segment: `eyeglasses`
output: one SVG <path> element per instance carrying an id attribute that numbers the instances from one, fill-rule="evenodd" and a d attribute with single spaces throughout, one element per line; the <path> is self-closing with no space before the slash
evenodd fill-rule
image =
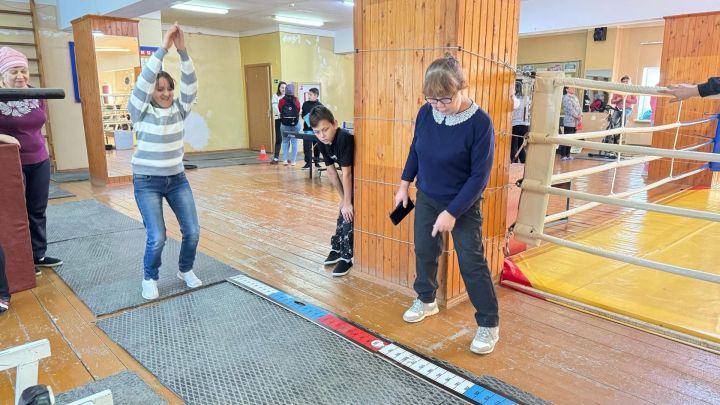
<path id="1" fill-rule="evenodd" d="M 432 105 L 437 105 L 438 103 L 446 105 L 451 103 L 452 102 L 454 97 L 432 98 L 434 97 L 425 97 L 426 102 L 427 102 Z"/>

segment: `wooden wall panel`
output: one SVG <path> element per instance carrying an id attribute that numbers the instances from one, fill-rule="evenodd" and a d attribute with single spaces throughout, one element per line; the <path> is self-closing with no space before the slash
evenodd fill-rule
<path id="1" fill-rule="evenodd" d="M 696 14 L 666 17 L 661 64 L 660 85 L 679 83 L 701 83 L 706 81 L 708 77 L 717 76 L 720 63 L 720 41 L 711 39 L 720 37 L 720 12 Z M 659 98 L 657 104 L 655 119 L 655 126 L 674 122 L 679 118 L 683 121 L 695 120 L 720 112 L 720 100 L 713 100 L 696 98 L 683 102 L 681 108 L 679 103 L 671 103 L 669 98 Z M 675 147 L 680 148 L 705 142 L 714 136 L 717 123 L 711 123 L 682 128 L 678 133 L 676 143 L 676 130 L 657 132 L 653 138 L 652 146 L 671 149 Z M 648 174 L 653 179 L 664 178 L 672 173 L 676 175 L 701 167 L 703 163 L 694 161 L 676 160 L 673 166 L 669 158 L 650 163 Z M 691 185 L 710 185 L 712 172 L 706 171 L 699 175 L 683 180 L 683 183 Z M 710 145 L 702 150 L 711 151 Z"/>
<path id="2" fill-rule="evenodd" d="M 126 36 L 138 37 L 138 21 L 120 18 L 103 16 L 85 16 L 73 21 L 73 35 L 75 43 L 76 63 L 77 68 L 86 144 L 91 182 L 95 184 L 104 185 L 110 183 L 119 183 L 132 181 L 130 176 L 122 176 L 109 179 L 107 167 L 100 100 L 100 93 L 93 31 L 100 31 L 107 35 Z"/>
<path id="3" fill-rule="evenodd" d="M 489 113 L 494 123 L 496 134 L 495 164 L 483 201 L 484 226 L 483 233 L 486 255 L 494 276 L 498 276 L 502 267 L 509 165 L 511 99 L 515 74 L 506 64 L 515 65 L 517 51 L 519 0 L 452 0 L 444 1 L 422 0 L 361 0 L 356 2 L 354 18 L 356 55 L 355 60 L 355 120 L 356 147 L 355 194 L 356 198 L 355 245 L 357 269 L 362 272 L 404 288 L 412 287 L 415 276 L 412 216 L 397 227 L 392 226 L 388 218 L 413 135 L 415 117 L 424 100 L 422 89 L 424 71 L 431 61 L 450 52 L 461 61 L 469 81 L 468 95 Z M 452 304 L 465 299 L 465 292 L 451 238 L 444 241 L 439 271 L 440 288 L 437 294 L 442 304 Z"/>

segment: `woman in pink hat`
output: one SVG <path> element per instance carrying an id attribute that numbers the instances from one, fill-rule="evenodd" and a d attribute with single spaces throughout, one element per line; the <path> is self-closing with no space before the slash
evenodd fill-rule
<path id="1" fill-rule="evenodd" d="M 46 209 L 48 202 L 50 171 L 49 156 L 41 130 L 47 119 L 45 100 L 26 99 L 24 100 L 0 102 L 0 143 L 14 144 L 19 146 L 25 186 L 25 195 L 34 261 L 37 273 L 40 273 L 38 267 L 56 267 L 61 265 L 63 261 L 45 255 L 47 246 L 46 235 Z M 9 47 L 1 47 L 0 52 L 0 87 L 11 88 L 29 88 L 28 60 L 25 55 Z"/>

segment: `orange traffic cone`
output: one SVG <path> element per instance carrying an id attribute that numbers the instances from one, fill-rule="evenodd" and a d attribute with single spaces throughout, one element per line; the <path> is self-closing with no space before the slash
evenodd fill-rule
<path id="1" fill-rule="evenodd" d="M 268 157 L 266 151 L 264 143 L 263 145 L 261 145 L 260 155 L 258 156 L 257 160 L 264 161 L 268 160 Z"/>

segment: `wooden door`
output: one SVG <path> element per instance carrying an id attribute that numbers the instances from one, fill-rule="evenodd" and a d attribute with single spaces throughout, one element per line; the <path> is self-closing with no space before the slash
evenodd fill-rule
<path id="1" fill-rule="evenodd" d="M 259 150 L 263 144 L 269 153 L 274 146 L 273 137 L 273 118 L 271 108 L 270 64 L 264 64 L 262 65 L 251 65 L 245 66 L 246 95 L 248 114 L 249 144 L 250 149 L 255 150 Z"/>

